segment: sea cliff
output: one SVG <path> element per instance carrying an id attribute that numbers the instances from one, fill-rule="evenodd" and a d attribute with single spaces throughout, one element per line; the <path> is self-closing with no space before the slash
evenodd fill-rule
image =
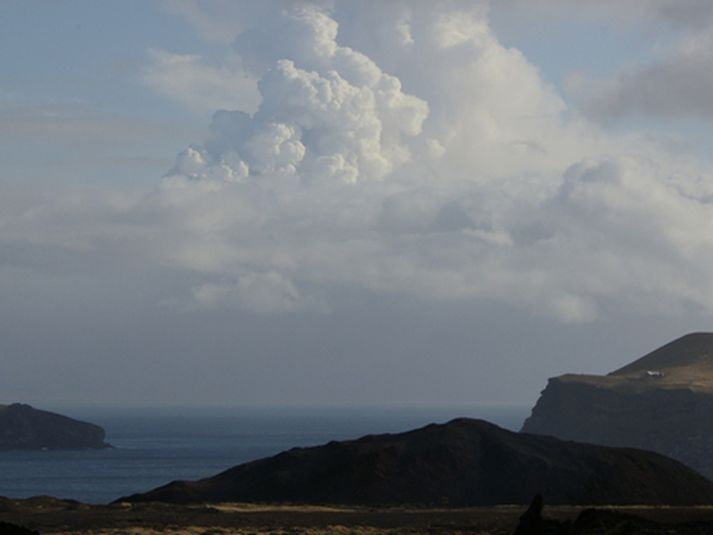
<path id="1" fill-rule="evenodd" d="M 713 365 L 713 333 L 693 333 L 680 338 L 609 374 L 604 376 L 568 374 L 550 379 L 522 429 L 523 432 L 555 436 L 559 438 L 612 446 L 622 446 L 646 449 L 666 455 L 681 461 L 708 477 L 713 479 Z"/>

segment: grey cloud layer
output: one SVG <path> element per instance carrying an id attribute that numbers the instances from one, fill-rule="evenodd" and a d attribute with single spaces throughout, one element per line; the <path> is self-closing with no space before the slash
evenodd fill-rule
<path id="1" fill-rule="evenodd" d="M 564 9 L 579 15 L 590 15 L 611 22 L 620 22 L 639 23 L 644 19 L 658 19 L 674 25 L 693 28 L 700 28 L 705 27 L 713 23 L 713 4 L 707 0 L 629 0 L 625 2 L 620 2 L 616 0 L 604 0 L 577 2 L 573 2 L 566 0 L 501 0 L 495 3 L 491 2 L 493 6 L 502 5 L 519 9 L 545 10 L 556 15 L 561 15 Z"/>
<path id="2" fill-rule="evenodd" d="M 662 58 L 642 67 L 634 68 L 622 74 L 615 80 L 597 83 L 589 80 L 574 81 L 572 85 L 575 93 L 579 93 L 585 109 L 591 116 L 608 120 L 632 114 L 666 118 L 692 118 L 710 121 L 713 117 L 713 28 L 709 28 L 686 38 Z"/>
<path id="3" fill-rule="evenodd" d="M 619 32 L 633 27 L 637 31 L 650 32 L 660 40 L 653 46 L 654 58 L 645 63 L 636 62 L 632 65 L 624 65 L 618 74 L 610 79 L 599 80 L 579 71 L 571 75 L 564 81 L 571 95 L 589 117 L 598 121 L 612 121 L 640 116 L 662 119 L 696 119 L 711 120 L 713 105 L 713 3 L 706 0 L 633 0 L 626 2 L 603 0 L 595 2 L 569 2 L 562 0 L 506 0 L 501 3 L 492 3 L 493 9 L 515 10 L 521 17 L 523 12 L 533 14 L 543 19 L 577 17 L 581 20 L 593 19 L 600 28 L 616 27 Z M 621 58 L 613 57 L 610 62 L 614 64 Z"/>

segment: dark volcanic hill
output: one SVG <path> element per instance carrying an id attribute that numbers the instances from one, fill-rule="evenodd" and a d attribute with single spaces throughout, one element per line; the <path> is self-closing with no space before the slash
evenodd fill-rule
<path id="1" fill-rule="evenodd" d="M 96 449 L 111 446 L 104 442 L 105 432 L 101 427 L 54 413 L 35 409 L 28 405 L 16 403 L 9 405 L 0 405 L 0 450 L 37 449 L 76 449 L 91 448 Z"/>
<path id="2" fill-rule="evenodd" d="M 567 374 L 550 380 L 521 431 L 542 434 L 567 439 L 613 446 L 623 446 L 649 449 L 680 460 L 708 477 L 713 479 L 713 333 L 694 333 L 682 337 L 605 376 Z"/>
<path id="3" fill-rule="evenodd" d="M 397 434 L 371 435 L 353 441 L 333 442 L 317 447 L 292 449 L 275 456 L 240 465 L 215 476 L 195 482 L 177 481 L 144 494 L 137 494 L 117 501 L 141 502 L 150 501 L 177 503 L 214 502 L 276 502 L 369 505 L 397 505 L 404 504 L 460 506 L 527 503 L 540 491 L 551 504 L 692 504 L 713 503 L 713 483 L 677 462 L 654 453 L 630 449 L 618 449 L 563 441 L 550 437 L 514 433 L 480 420 L 458 419 L 442 425 L 433 424 L 413 431 Z"/>

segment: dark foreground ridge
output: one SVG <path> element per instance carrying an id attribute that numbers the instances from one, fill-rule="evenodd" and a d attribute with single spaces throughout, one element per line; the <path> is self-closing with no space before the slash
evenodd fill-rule
<path id="1" fill-rule="evenodd" d="M 713 478 L 713 350 L 713 333 L 692 333 L 677 339 L 655 350 L 635 361 L 607 375 L 566 374 L 549 380 L 548 384 L 523 427 L 523 432 L 549 435 L 564 439 L 607 445 L 649 449 L 681 461 L 709 478 Z"/>
<path id="2" fill-rule="evenodd" d="M 9 405 L 0 405 L 0 450 L 66 449 L 97 449 L 111 447 L 105 441 L 105 432 L 101 427 L 54 413 L 36 409 L 28 405 L 16 403 Z"/>
<path id="3" fill-rule="evenodd" d="M 332 442 L 320 447 L 295 448 L 272 457 L 240 465 L 215 476 L 195 482 L 178 481 L 146 493 L 123 498 L 117 502 L 162 502 L 183 504 L 202 502 L 251 502 L 359 505 L 439 505 L 462 506 L 529 503 L 534 494 L 543 493 L 550 504 L 657 504 L 684 505 L 713 503 L 713 484 L 680 463 L 654 453 L 630 449 L 618 449 L 563 441 L 550 437 L 513 433 L 484 421 L 462 418 L 440 425 L 432 424 L 413 431 L 397 434 L 371 435 L 352 441 Z"/>

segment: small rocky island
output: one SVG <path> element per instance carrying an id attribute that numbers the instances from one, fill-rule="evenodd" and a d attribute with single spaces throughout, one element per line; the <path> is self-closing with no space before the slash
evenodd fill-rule
<path id="1" fill-rule="evenodd" d="M 15 403 L 8 405 L 0 405 L 0 450 L 74 449 L 98 449 L 111 447 L 105 440 L 105 430 L 96 425 L 80 421 L 55 413 L 36 409 L 26 404 Z"/>
<path id="2" fill-rule="evenodd" d="M 445 424 L 432 424 L 410 432 L 367 436 L 356 440 L 329 443 L 323 446 L 291 449 L 275 456 L 239 465 L 213 477 L 194 482 L 178 481 L 146 493 L 123 498 L 119 502 L 163 502 L 181 504 L 208 502 L 251 502 L 390 506 L 399 505 L 474 506 L 529 503 L 535 494 L 543 493 L 551 504 L 665 504 L 672 505 L 713 504 L 713 483 L 676 461 L 651 452 L 566 442 L 550 437 L 513 433 L 481 420 L 461 418 Z"/>
<path id="3" fill-rule="evenodd" d="M 550 379 L 522 429 L 523 432 L 555 436 L 559 438 L 612 446 L 634 447 L 655 451 L 679 460 L 708 477 L 713 479 L 713 333 L 692 333 L 675 340 L 631 363 L 604 376 L 594 375 L 568 374 Z"/>

